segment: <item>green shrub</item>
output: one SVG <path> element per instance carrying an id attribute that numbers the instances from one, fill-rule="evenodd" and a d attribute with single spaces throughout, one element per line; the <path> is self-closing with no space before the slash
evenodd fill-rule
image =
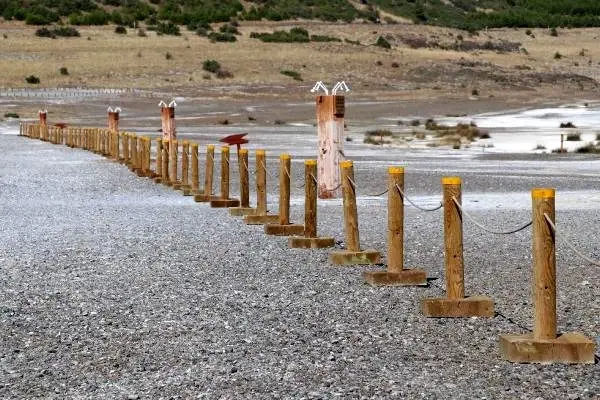
<path id="1" fill-rule="evenodd" d="M 379 36 L 376 43 L 375 44 L 376 46 L 381 47 L 385 49 L 391 49 L 391 45 L 383 36 Z"/>
<path id="2" fill-rule="evenodd" d="M 581 135 L 578 133 L 568 133 L 566 137 L 566 141 L 581 141 Z"/>
<path id="3" fill-rule="evenodd" d="M 550 35 L 554 37 L 557 37 L 558 35 L 557 29 L 554 26 L 552 29 L 551 27 Z"/>
<path id="4" fill-rule="evenodd" d="M 557 51 L 554 55 L 554 59 L 558 60 L 562 59 L 563 55 Z"/>
<path id="5" fill-rule="evenodd" d="M 59 73 L 64 76 L 70 75 L 69 74 L 68 69 L 66 67 L 62 67 L 59 69 Z"/>
<path id="6" fill-rule="evenodd" d="M 338 38 L 325 35 L 311 35 L 310 38 L 311 41 L 316 42 L 341 42 L 341 39 Z"/>
<path id="7" fill-rule="evenodd" d="M 234 26 L 232 25 L 226 24 L 222 26 L 221 26 L 219 30 L 222 33 L 226 33 L 234 35 L 239 35 L 241 34 L 238 29 Z"/>
<path id="8" fill-rule="evenodd" d="M 250 35 L 251 38 L 255 38 L 260 40 L 264 42 L 287 43 L 291 43 L 296 42 L 305 43 L 310 41 L 310 39 L 308 31 L 302 28 L 292 28 L 289 32 L 283 31 L 275 31 L 272 33 L 262 33 L 252 32 Z"/>
<path id="9" fill-rule="evenodd" d="M 52 31 L 55 36 L 66 37 L 80 37 L 80 33 L 79 32 L 76 28 L 68 26 L 60 26 L 62 27 L 57 27 L 52 30 Z"/>
<path id="10" fill-rule="evenodd" d="M 167 22 L 169 23 L 158 23 L 155 28 L 157 34 L 171 35 L 178 36 L 180 35 L 180 30 L 179 26 L 171 22 Z"/>
<path id="11" fill-rule="evenodd" d="M 39 84 L 40 82 L 40 78 L 34 75 L 30 75 L 25 78 L 25 81 L 30 84 Z"/>
<path id="12" fill-rule="evenodd" d="M 4 114 L 4 117 L 7 118 L 13 118 L 17 119 L 21 117 L 16 113 L 12 112 L 8 112 Z"/>
<path id="13" fill-rule="evenodd" d="M 213 73 L 215 73 L 221 69 L 221 66 L 219 62 L 215 60 L 208 59 L 203 62 L 203 70 Z"/>
<path id="14" fill-rule="evenodd" d="M 168 51 L 165 55 L 166 60 L 172 60 L 173 58 L 172 54 L 169 52 Z"/>
<path id="15" fill-rule="evenodd" d="M 209 39 L 214 42 L 236 42 L 237 40 L 238 39 L 234 35 L 229 33 L 211 32 L 208 36 Z"/>
<path id="16" fill-rule="evenodd" d="M 292 70 L 281 70 L 280 72 L 281 74 L 292 78 L 297 81 L 303 81 L 303 80 L 300 73 L 297 72 Z"/>
<path id="17" fill-rule="evenodd" d="M 120 25 L 118 25 L 115 29 L 115 33 L 117 34 L 121 34 L 125 35 L 127 34 L 127 30 L 124 26 Z"/>
<path id="18" fill-rule="evenodd" d="M 50 31 L 47 27 L 43 27 L 36 30 L 35 35 L 39 37 L 56 38 L 56 35 L 53 34 L 51 30 Z"/>

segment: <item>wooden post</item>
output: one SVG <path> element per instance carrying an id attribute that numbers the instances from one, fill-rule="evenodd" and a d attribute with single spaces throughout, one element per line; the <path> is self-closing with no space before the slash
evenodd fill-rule
<path id="1" fill-rule="evenodd" d="M 262 150 L 256 150 L 255 156 L 256 158 L 256 188 L 257 206 L 254 214 L 246 215 L 244 218 L 244 222 L 249 225 L 261 225 L 271 223 L 277 223 L 279 220 L 279 215 L 268 214 L 267 205 L 267 188 L 266 153 Z"/>
<path id="2" fill-rule="evenodd" d="M 230 215 L 235 216 L 255 215 L 256 209 L 250 207 L 250 193 L 249 182 L 248 159 L 248 149 L 238 149 L 238 165 L 240 177 L 240 206 L 236 207 L 230 208 Z"/>
<path id="3" fill-rule="evenodd" d="M 157 183 L 161 183 L 163 178 L 162 171 L 162 160 L 163 146 L 163 142 L 161 137 L 157 138 L 156 139 L 156 163 L 154 175 L 154 182 Z"/>
<path id="4" fill-rule="evenodd" d="M 130 146 L 129 135 L 128 133 L 124 133 L 122 134 L 123 142 L 123 163 L 127 165 L 130 161 Z"/>
<path id="5" fill-rule="evenodd" d="M 404 200 L 402 194 L 404 191 L 404 168 L 400 167 L 390 167 L 388 170 L 388 238 L 387 271 L 365 271 L 363 275 L 366 281 L 373 286 L 381 286 L 385 285 L 394 286 L 399 286 L 414 285 L 423 286 L 427 285 L 427 279 L 425 271 L 416 269 L 404 269 Z"/>
<path id="6" fill-rule="evenodd" d="M 169 157 L 170 151 L 169 149 L 170 145 L 170 141 L 166 139 L 163 139 L 162 142 L 163 143 L 162 148 L 162 170 L 161 174 L 162 178 L 162 182 L 161 183 L 168 186 L 170 181 L 169 172 Z"/>
<path id="7" fill-rule="evenodd" d="M 299 224 L 290 224 L 290 195 L 291 173 L 291 158 L 289 154 L 280 154 L 280 160 L 279 183 L 279 223 L 275 224 L 265 224 L 265 233 L 269 235 L 286 236 L 296 236 L 304 234 L 304 226 Z"/>
<path id="8" fill-rule="evenodd" d="M 345 100 L 344 96 L 336 95 L 317 96 L 316 101 L 318 138 L 319 147 L 318 156 L 318 170 L 319 198 L 337 198 L 341 197 L 340 184 L 341 180 L 340 171 L 340 163 L 343 158 L 344 115 L 345 113 Z"/>
<path id="9" fill-rule="evenodd" d="M 464 299 L 464 271 L 463 248 L 462 216 L 460 210 L 454 202 L 453 198 L 462 204 L 461 197 L 461 180 L 457 177 L 445 177 L 443 181 L 444 221 L 445 255 L 446 285 L 447 294 L 449 299 Z"/>
<path id="10" fill-rule="evenodd" d="M 214 145 L 208 145 L 207 149 L 205 165 L 205 175 L 204 190 L 202 194 L 196 194 L 194 197 L 194 201 L 199 202 L 209 202 L 217 197 L 213 197 L 213 186 L 214 164 Z"/>
<path id="11" fill-rule="evenodd" d="M 215 208 L 220 208 L 239 207 L 239 200 L 235 199 L 230 199 L 229 195 L 230 185 L 230 151 L 229 146 L 223 146 L 221 149 L 221 173 L 220 198 L 211 200 L 210 205 Z"/>
<path id="12" fill-rule="evenodd" d="M 189 180 L 189 141 L 183 141 L 182 146 L 182 155 L 181 184 L 178 188 L 184 191 L 190 189 Z"/>
<path id="13" fill-rule="evenodd" d="M 49 140 L 48 139 L 48 134 L 47 115 L 47 111 L 39 111 L 38 114 L 39 118 L 40 132 L 40 138 L 45 141 Z"/>
<path id="14" fill-rule="evenodd" d="M 137 137 L 136 135 L 132 133 L 129 138 L 130 140 L 130 154 L 131 160 L 129 166 L 131 170 L 135 170 L 137 168 L 138 164 L 138 154 Z"/>
<path id="15" fill-rule="evenodd" d="M 358 217 L 356 199 L 356 189 L 353 184 L 354 180 L 353 161 L 343 161 L 340 163 L 341 173 L 341 180 L 343 192 L 343 205 L 344 223 L 345 241 L 346 249 L 342 251 L 338 251 L 330 253 L 330 262 L 335 265 L 358 265 L 375 264 L 379 263 L 380 257 L 380 252 L 373 250 L 369 250 L 361 251 L 358 224 Z"/>
<path id="16" fill-rule="evenodd" d="M 540 188 L 532 190 L 533 226 L 533 289 L 534 311 L 534 327 L 533 334 L 519 335 L 502 335 L 500 339 L 500 345 L 503 358 L 513 362 L 552 363 L 594 363 L 595 347 L 595 342 L 578 332 L 564 333 L 557 337 L 556 285 L 555 232 L 546 219 L 546 215 L 554 225 L 555 221 L 555 189 Z"/>
<path id="17" fill-rule="evenodd" d="M 304 237 L 290 237 L 288 240 L 288 246 L 291 248 L 325 248 L 335 246 L 335 240 L 331 237 L 317 237 L 317 184 L 316 180 L 317 168 L 317 160 L 305 160 L 305 212 Z"/>
<path id="18" fill-rule="evenodd" d="M 560 153 L 564 153 L 564 134 L 561 134 L 560 137 Z"/>
<path id="19" fill-rule="evenodd" d="M 199 163 L 198 156 L 198 143 L 191 143 L 191 177 L 190 188 L 184 190 L 184 195 L 188 196 L 193 195 L 199 194 L 199 178 L 198 161 Z"/>
<path id="20" fill-rule="evenodd" d="M 463 243 L 462 222 L 462 213 L 455 201 L 461 204 L 461 179 L 457 177 L 442 177 L 444 212 L 444 227 L 445 261 L 447 298 L 425 298 L 422 304 L 424 314 L 429 317 L 494 317 L 494 302 L 487 296 L 473 296 L 465 298 L 464 281 Z"/>
<path id="21" fill-rule="evenodd" d="M 178 179 L 178 143 L 176 139 L 171 139 L 169 145 L 169 181 L 168 186 L 173 186 L 179 183 L 177 177 Z"/>
<path id="22" fill-rule="evenodd" d="M 162 125 L 163 139 L 176 140 L 175 110 L 175 106 L 165 106 L 161 108 L 161 115 Z"/>
<path id="23" fill-rule="evenodd" d="M 118 132 L 119 130 L 119 112 L 117 111 L 108 111 L 108 129 L 113 132 Z"/>

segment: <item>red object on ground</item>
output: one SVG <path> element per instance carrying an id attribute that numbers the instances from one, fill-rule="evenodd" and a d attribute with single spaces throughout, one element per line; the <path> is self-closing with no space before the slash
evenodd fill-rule
<path id="1" fill-rule="evenodd" d="M 248 143 L 248 140 L 244 138 L 247 134 L 248 133 L 240 133 L 242 134 L 238 134 L 230 135 L 221 139 L 220 140 L 220 141 L 229 145 L 239 145 Z"/>

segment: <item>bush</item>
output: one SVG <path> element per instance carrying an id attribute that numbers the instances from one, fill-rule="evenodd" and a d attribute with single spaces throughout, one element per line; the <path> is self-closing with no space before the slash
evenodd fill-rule
<path id="1" fill-rule="evenodd" d="M 214 42 L 235 42 L 238 40 L 237 39 L 233 34 L 227 33 L 211 32 L 208 36 L 209 39 Z"/>
<path id="2" fill-rule="evenodd" d="M 559 127 L 562 128 L 576 128 L 576 126 L 571 122 L 569 121 L 565 123 L 563 122 L 562 122 Z"/>
<path id="3" fill-rule="evenodd" d="M 578 133 L 568 133 L 566 137 L 566 141 L 581 141 L 581 135 Z"/>
<path id="4" fill-rule="evenodd" d="M 557 29 L 554 26 L 552 29 L 551 27 L 550 35 L 554 37 L 557 37 L 558 35 Z"/>
<path id="5" fill-rule="evenodd" d="M 117 34 L 121 34 L 125 35 L 127 34 L 127 30 L 124 26 L 120 25 L 115 28 L 115 33 Z"/>
<path id="6" fill-rule="evenodd" d="M 471 94 L 473 96 L 479 96 L 479 92 L 478 89 L 472 89 Z"/>
<path id="7" fill-rule="evenodd" d="M 531 29 L 527 29 L 525 32 L 526 35 L 531 36 L 532 34 L 532 33 Z"/>
<path id="8" fill-rule="evenodd" d="M 280 72 L 281 74 L 292 78 L 297 81 L 303 81 L 303 80 L 300 73 L 297 72 L 292 70 L 281 70 Z"/>
<path id="9" fill-rule="evenodd" d="M 576 149 L 576 153 L 580 153 L 587 154 L 585 153 L 595 154 L 599 154 L 600 152 L 600 148 L 592 144 L 587 144 L 586 146 L 580 147 Z"/>
<path id="10" fill-rule="evenodd" d="M 350 44 L 356 45 L 360 45 L 360 41 L 355 41 L 348 39 L 344 39 L 344 42 Z"/>
<path id="11" fill-rule="evenodd" d="M 17 119 L 21 117 L 16 113 L 12 112 L 8 112 L 4 114 L 4 117 L 7 118 L 13 118 Z"/>
<path id="12" fill-rule="evenodd" d="M 208 31 L 207 29 L 203 27 L 199 27 L 198 29 L 197 27 L 196 33 L 198 36 L 207 37 L 208 35 Z"/>
<path id="13" fill-rule="evenodd" d="M 203 70 L 213 73 L 215 73 L 221 69 L 221 66 L 219 62 L 215 60 L 212 60 L 208 59 L 203 62 Z"/>
<path id="14" fill-rule="evenodd" d="M 251 38 L 255 38 L 260 40 L 264 42 L 287 43 L 298 42 L 305 43 L 310 41 L 310 37 L 308 31 L 302 28 L 292 28 L 289 32 L 283 31 L 275 31 L 272 33 L 262 33 L 252 32 L 250 35 Z"/>
<path id="15" fill-rule="evenodd" d="M 70 75 L 69 74 L 68 69 L 66 67 L 62 67 L 59 69 L 59 73 L 64 76 Z"/>
<path id="16" fill-rule="evenodd" d="M 139 37 L 147 37 L 147 34 L 145 30 L 141 28 L 139 30 L 138 28 L 137 35 Z"/>
<path id="17" fill-rule="evenodd" d="M 562 59 L 563 55 L 557 51 L 554 55 L 554 59 L 558 60 Z"/>
<path id="18" fill-rule="evenodd" d="M 169 52 L 168 51 L 165 55 L 166 60 L 172 60 L 173 58 L 172 54 Z"/>
<path id="19" fill-rule="evenodd" d="M 43 27 L 36 30 L 35 35 L 39 37 L 56 38 L 56 35 L 53 34 L 51 30 L 50 31 L 47 27 Z"/>
<path id="20" fill-rule="evenodd" d="M 375 44 L 376 46 L 381 47 L 385 49 L 391 49 L 391 45 L 383 36 L 379 36 L 376 43 Z"/>
<path id="21" fill-rule="evenodd" d="M 39 37 L 46 37 L 50 38 L 63 37 L 80 37 L 80 34 L 78 30 L 72 27 L 58 27 L 51 29 L 44 27 L 36 30 L 35 35 Z"/>
<path id="22" fill-rule="evenodd" d="M 233 73 L 230 72 L 230 71 L 223 69 L 219 69 L 216 73 L 216 77 L 220 79 L 233 78 Z"/>
<path id="23" fill-rule="evenodd" d="M 394 68 L 399 68 L 400 64 L 399 66 L 399 63 L 395 62 L 392 62 L 391 67 Z"/>
<path id="24" fill-rule="evenodd" d="M 323 35 L 311 35 L 310 38 L 311 41 L 316 42 L 341 42 L 341 39 L 334 37 Z"/>
<path id="25" fill-rule="evenodd" d="M 30 75 L 25 78 L 25 81 L 30 84 L 39 84 L 40 82 L 40 78 L 34 75 Z"/>
<path id="26" fill-rule="evenodd" d="M 175 24 L 171 22 L 167 22 L 169 23 L 158 23 L 155 28 L 157 34 L 180 36 L 180 27 Z"/>
<path id="27" fill-rule="evenodd" d="M 219 30 L 222 33 L 226 33 L 234 35 L 241 35 L 241 34 L 238 29 L 234 26 L 232 25 L 226 24 L 222 26 L 221 26 Z"/>

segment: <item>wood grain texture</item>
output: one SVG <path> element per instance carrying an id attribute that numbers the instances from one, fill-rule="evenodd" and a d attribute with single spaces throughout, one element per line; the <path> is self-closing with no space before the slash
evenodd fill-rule
<path id="1" fill-rule="evenodd" d="M 244 149 L 240 149 L 238 153 L 238 166 L 240 173 L 240 206 L 248 209 L 250 202 L 249 176 L 248 165 L 248 151 Z"/>
<path id="2" fill-rule="evenodd" d="M 388 169 L 388 241 L 387 266 L 388 272 L 393 273 L 401 272 L 404 268 L 404 228 L 404 205 L 402 197 L 397 189 L 396 184 L 404 192 L 404 172 L 403 168 L 393 167 Z"/>
<path id="3" fill-rule="evenodd" d="M 199 147 L 197 143 L 191 143 L 191 188 L 194 193 L 199 190 L 199 166 L 198 151 L 198 147 Z"/>
<path id="4" fill-rule="evenodd" d="M 266 155 L 264 150 L 256 150 L 256 185 L 257 207 L 256 215 L 258 216 L 267 214 L 266 172 Z"/>
<path id="5" fill-rule="evenodd" d="M 341 197 L 341 192 L 340 187 L 341 178 L 339 166 L 343 156 L 344 115 L 339 113 L 336 106 L 344 102 L 344 96 L 317 96 L 316 104 L 318 142 L 318 191 L 319 198 L 337 198 Z"/>
<path id="6" fill-rule="evenodd" d="M 155 171 L 156 173 L 159 177 L 163 177 L 162 170 L 162 159 L 163 153 L 162 155 L 163 149 L 162 151 L 163 147 L 162 139 L 157 137 L 156 142 L 156 149 L 157 147 L 156 154 L 157 154 Z"/>
<path id="7" fill-rule="evenodd" d="M 170 141 L 169 150 L 170 159 L 169 162 L 169 179 L 172 183 L 176 183 L 178 180 L 178 156 L 179 148 L 178 141 L 174 139 Z"/>
<path id="8" fill-rule="evenodd" d="M 290 176 L 291 172 L 290 168 L 291 164 L 291 157 L 287 154 L 282 154 L 280 157 L 279 186 L 279 225 L 286 225 L 290 223 L 289 215 L 290 209 Z"/>
<path id="9" fill-rule="evenodd" d="M 230 181 L 229 183 L 230 173 L 229 167 L 230 159 L 230 152 L 228 146 L 221 147 L 221 174 L 220 195 L 220 199 L 229 199 L 229 189 Z"/>
<path id="10" fill-rule="evenodd" d="M 208 145 L 207 148 L 205 170 L 204 195 L 205 196 L 209 197 L 213 195 L 213 187 L 214 165 L 214 151 L 215 149 L 213 145 Z"/>
<path id="11" fill-rule="evenodd" d="M 532 190 L 533 222 L 533 290 L 534 312 L 534 339 L 556 339 L 556 271 L 555 248 L 555 234 L 543 215 L 548 214 L 553 223 L 555 219 L 555 198 L 553 189 L 536 189 Z"/>
<path id="12" fill-rule="evenodd" d="M 183 186 L 188 186 L 189 184 L 189 142 L 185 141 L 182 144 L 182 162 L 181 177 L 181 181 Z"/>
<path id="13" fill-rule="evenodd" d="M 341 171 L 343 195 L 344 221 L 345 241 L 347 251 L 352 252 L 360 252 L 360 242 L 358 226 L 358 221 L 355 189 L 351 183 L 354 179 L 353 165 L 352 161 L 346 161 L 341 164 Z"/>
<path id="14" fill-rule="evenodd" d="M 461 184 L 459 178 L 451 177 L 447 177 L 442 180 L 443 186 L 444 218 L 445 265 L 447 293 L 449 299 L 460 299 L 464 298 L 464 271 L 463 248 L 462 216 L 460 210 L 453 200 L 454 197 L 461 204 Z"/>
<path id="15" fill-rule="evenodd" d="M 304 236 L 307 238 L 317 238 L 317 184 L 313 177 L 316 177 L 317 169 L 317 164 L 316 160 L 305 160 L 305 213 Z"/>

